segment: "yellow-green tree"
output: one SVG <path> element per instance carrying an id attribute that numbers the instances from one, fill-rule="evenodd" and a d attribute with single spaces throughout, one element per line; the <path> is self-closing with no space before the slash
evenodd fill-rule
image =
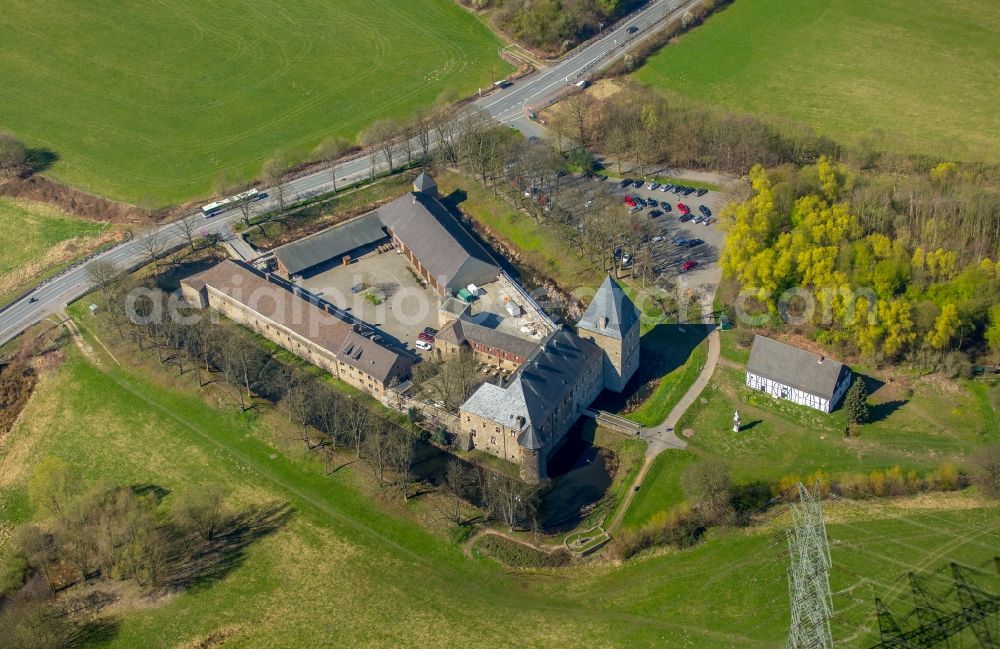
<path id="1" fill-rule="evenodd" d="M 942 308 L 941 312 L 935 321 L 933 329 L 928 333 L 925 339 L 926 343 L 933 349 L 938 350 L 943 350 L 949 345 L 957 334 L 961 323 L 958 312 L 958 307 L 954 304 L 945 304 Z"/>

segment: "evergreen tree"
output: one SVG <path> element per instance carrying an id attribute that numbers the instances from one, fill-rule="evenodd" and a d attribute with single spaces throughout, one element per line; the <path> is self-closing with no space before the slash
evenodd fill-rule
<path id="1" fill-rule="evenodd" d="M 858 377 L 847 392 L 844 407 L 846 418 L 845 434 L 849 436 L 852 425 L 864 423 L 867 419 L 869 415 L 869 410 L 867 402 L 868 395 L 866 387 L 862 378 Z"/>

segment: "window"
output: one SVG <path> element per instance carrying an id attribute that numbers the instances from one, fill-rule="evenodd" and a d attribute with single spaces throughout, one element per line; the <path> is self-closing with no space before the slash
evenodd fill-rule
<path id="1" fill-rule="evenodd" d="M 490 439 L 490 443 L 495 445 L 496 443 L 496 438 L 495 436 L 491 436 Z"/>

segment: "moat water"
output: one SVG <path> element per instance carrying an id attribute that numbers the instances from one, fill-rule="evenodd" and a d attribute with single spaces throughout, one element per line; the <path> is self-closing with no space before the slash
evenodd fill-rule
<path id="1" fill-rule="evenodd" d="M 567 531 L 576 527 L 585 517 L 590 507 L 602 499 L 613 481 L 603 451 L 592 444 L 594 427 L 592 421 L 583 419 L 567 435 L 567 440 L 550 462 L 548 468 L 549 475 L 553 480 L 552 488 L 544 495 L 540 510 L 540 520 L 545 531 L 550 533 Z"/>

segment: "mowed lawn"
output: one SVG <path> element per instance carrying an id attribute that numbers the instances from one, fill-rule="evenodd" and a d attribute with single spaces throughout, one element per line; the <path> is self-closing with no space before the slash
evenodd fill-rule
<path id="1" fill-rule="evenodd" d="M 431 105 L 443 92 L 465 94 L 490 84 L 491 76 L 509 69 L 497 55 L 499 42 L 484 24 L 452 0 L 304 0 L 296 3 L 277 0 L 178 0 L 166 3 L 107 0 L 7 0 L 0 15 L 0 131 L 10 130 L 35 147 L 48 147 L 61 158 L 50 171 L 56 178 L 98 193 L 133 201 L 177 202 L 209 192 L 213 179 L 222 171 L 241 176 L 257 175 L 263 162 L 280 148 L 293 154 L 309 153 L 327 134 L 353 139 L 376 118 L 409 116 L 417 107 Z"/>
<path id="2" fill-rule="evenodd" d="M 140 609 L 124 609 L 112 634 L 92 647 L 190 647 L 220 629 L 230 634 L 227 643 L 243 647 L 369 646 L 374 647 L 565 646 L 576 643 L 592 646 L 776 647 L 784 641 L 788 622 L 785 577 L 787 558 L 775 541 L 787 517 L 762 530 L 716 536 L 692 550 L 649 556 L 616 567 L 610 563 L 514 574 L 486 560 L 472 560 L 450 542 L 382 509 L 390 494 L 371 501 L 351 487 L 352 466 L 331 478 L 266 443 L 275 434 L 265 413 L 242 417 L 230 406 L 207 405 L 188 388 L 180 389 L 140 374 L 142 365 L 118 369 L 105 357 L 102 371 L 71 349 L 66 363 L 42 381 L 18 428 L 0 444 L 0 558 L 7 527 L 31 517 L 24 486 L 32 466 L 47 455 L 57 455 L 81 467 L 87 480 L 106 479 L 117 483 L 159 485 L 169 493 L 191 485 L 222 482 L 235 502 L 248 503 L 287 502 L 296 510 L 289 524 L 252 545 L 233 569 L 215 581 Z M 954 560 L 977 565 L 995 555 L 1000 522 L 995 510 L 956 494 L 912 508 L 889 504 L 831 505 L 827 513 L 833 545 L 835 604 L 840 612 L 838 635 L 872 624 L 872 583 L 888 590 L 911 568 Z"/>
<path id="3" fill-rule="evenodd" d="M 786 118 L 812 126 L 817 131 L 849 142 L 879 130 L 889 137 L 888 145 L 939 156 L 992 161 L 1000 160 L 1000 38 L 1000 5 L 992 0 L 945 0 L 938 2 L 839 0 L 810 0 L 802 3 L 783 0 L 738 0 L 648 60 L 635 76 L 645 84 L 678 92 L 707 103 L 769 117 Z"/>

